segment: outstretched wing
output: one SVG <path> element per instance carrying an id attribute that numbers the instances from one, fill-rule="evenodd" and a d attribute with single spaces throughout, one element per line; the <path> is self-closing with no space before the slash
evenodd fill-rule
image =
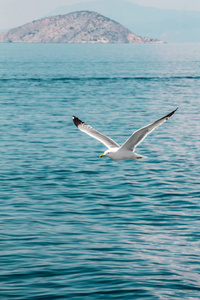
<path id="1" fill-rule="evenodd" d="M 116 143 L 113 140 L 97 131 L 90 126 L 83 122 L 79 119 L 77 117 L 73 116 L 73 121 L 77 128 L 91 136 L 96 139 L 103 143 L 107 148 L 114 148 L 119 147 L 117 148 L 121 147 Z"/>
<path id="2" fill-rule="evenodd" d="M 178 108 L 176 108 L 176 109 L 167 115 L 160 119 L 134 132 L 127 140 L 122 146 L 120 149 L 124 149 L 132 151 L 137 147 L 137 145 L 141 143 L 147 135 L 153 131 L 153 130 L 171 117 L 175 112 Z"/>

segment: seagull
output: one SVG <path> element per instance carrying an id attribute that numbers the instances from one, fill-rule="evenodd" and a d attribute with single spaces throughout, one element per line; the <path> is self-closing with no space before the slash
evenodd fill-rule
<path id="1" fill-rule="evenodd" d="M 84 132 L 103 143 L 108 149 L 101 155 L 99 156 L 102 157 L 106 156 L 114 160 L 118 161 L 121 160 L 129 160 L 146 158 L 143 156 L 135 153 L 135 148 L 143 141 L 146 136 L 150 133 L 157 127 L 163 123 L 167 120 L 175 113 L 178 108 L 178 107 L 170 113 L 156 121 L 134 132 L 125 142 L 121 147 L 113 140 L 110 138 L 102 134 L 94 129 L 89 125 L 85 123 L 78 118 L 74 116 L 72 118 L 74 123 L 78 129 Z"/>

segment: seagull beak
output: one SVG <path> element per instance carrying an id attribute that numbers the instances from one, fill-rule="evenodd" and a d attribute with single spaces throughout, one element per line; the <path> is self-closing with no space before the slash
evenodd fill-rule
<path id="1" fill-rule="evenodd" d="M 101 157 L 100 158 L 105 156 L 107 155 L 103 154 L 99 156 Z"/>

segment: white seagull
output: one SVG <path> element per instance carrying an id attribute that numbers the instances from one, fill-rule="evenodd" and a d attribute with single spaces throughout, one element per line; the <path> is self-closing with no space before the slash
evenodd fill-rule
<path id="1" fill-rule="evenodd" d="M 147 135 L 173 115 L 178 108 L 175 109 L 175 110 L 165 116 L 154 122 L 134 132 L 126 141 L 121 147 L 114 141 L 110 138 L 102 134 L 94 129 L 90 126 L 83 122 L 79 119 L 77 117 L 73 116 L 73 121 L 77 128 L 84 132 L 103 143 L 108 149 L 104 152 L 105 153 L 99 156 L 101 157 L 106 156 L 114 160 L 125 160 L 140 159 L 144 157 L 145 156 L 139 155 L 134 152 L 137 145 L 141 143 Z"/>

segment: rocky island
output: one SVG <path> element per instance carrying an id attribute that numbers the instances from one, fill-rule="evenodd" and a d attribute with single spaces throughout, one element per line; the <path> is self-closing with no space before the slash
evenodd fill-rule
<path id="1" fill-rule="evenodd" d="M 77 11 L 65 15 L 53 16 L 34 21 L 0 34 L 0 42 L 8 42 L 51 43 L 111 43 L 115 44 L 130 43 L 163 43 L 163 41 L 138 36 L 120 24 L 96 12 L 90 11 Z"/>

